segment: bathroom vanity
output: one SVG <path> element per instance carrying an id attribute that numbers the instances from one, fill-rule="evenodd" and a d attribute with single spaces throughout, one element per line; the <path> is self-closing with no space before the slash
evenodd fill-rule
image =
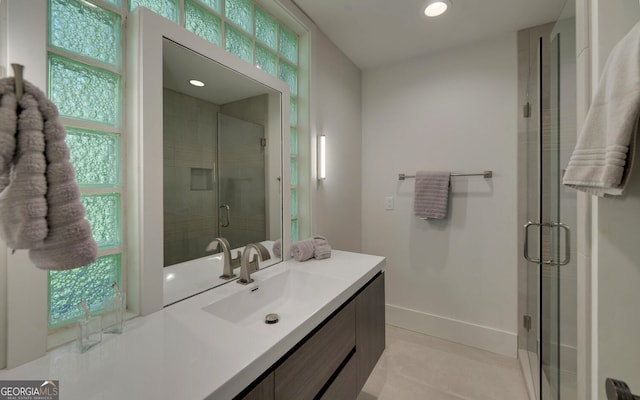
<path id="1" fill-rule="evenodd" d="M 78 353 L 74 343 L 52 350 L 45 356 L 13 369 L 0 371 L 0 380 L 59 380 L 60 398 L 67 400 L 116 399 L 315 399 L 355 399 L 384 349 L 384 257 L 334 251 L 330 260 L 286 261 L 251 274 L 255 282 L 243 286 L 233 281 L 167 307 L 155 313 L 127 321 L 123 335 L 105 335 L 101 343 L 85 353 Z M 277 312 L 279 323 L 265 324 L 265 315 Z"/>
<path id="2" fill-rule="evenodd" d="M 384 273 L 380 272 L 356 294 L 299 343 L 284 357 L 244 391 L 235 399 L 254 400 L 293 399 L 299 400 L 320 398 L 328 400 L 345 399 L 355 399 L 368 378 L 385 347 L 384 288 Z"/>

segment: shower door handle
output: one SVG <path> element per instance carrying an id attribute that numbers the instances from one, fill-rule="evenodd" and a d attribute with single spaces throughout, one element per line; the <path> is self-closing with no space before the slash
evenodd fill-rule
<path id="1" fill-rule="evenodd" d="M 534 222 L 528 221 L 524 226 L 524 257 L 527 261 L 538 264 L 542 261 L 541 260 L 532 258 L 529 255 L 529 228 L 532 226 L 536 226 L 540 227 L 542 225 L 538 222 Z"/>
<path id="2" fill-rule="evenodd" d="M 571 259 L 570 252 L 571 248 L 570 244 L 571 240 L 570 235 L 570 228 L 566 225 L 562 223 L 551 223 L 551 227 L 557 227 L 565 231 L 565 255 L 563 260 L 553 264 L 556 265 L 563 266 L 569 264 Z"/>
<path id="3" fill-rule="evenodd" d="M 220 225 L 222 227 L 226 227 L 230 226 L 230 209 L 229 205 L 225 204 L 223 204 L 218 208 L 226 210 L 226 222 L 222 223 L 221 221 Z"/>
<path id="4" fill-rule="evenodd" d="M 566 225 L 562 223 L 548 222 L 542 223 L 529 221 L 524 227 L 525 238 L 524 241 L 524 256 L 527 261 L 538 264 L 553 265 L 563 266 L 569 264 L 571 258 L 570 255 L 570 228 Z M 560 261 L 535 259 L 529 256 L 529 228 L 532 226 L 536 226 L 540 228 L 547 227 L 552 229 L 555 228 L 559 228 L 565 232 L 565 252 L 564 259 Z"/>

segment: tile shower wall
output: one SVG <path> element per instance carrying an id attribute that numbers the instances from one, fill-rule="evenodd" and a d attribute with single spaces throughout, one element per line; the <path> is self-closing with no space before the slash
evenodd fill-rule
<path id="1" fill-rule="evenodd" d="M 218 105 L 165 89 L 164 94 L 164 253 L 165 266 L 205 256 L 205 248 L 210 241 L 217 236 L 218 217 L 217 212 L 217 190 L 212 181 L 215 156 L 215 144 L 217 140 L 217 112 L 221 109 Z"/>

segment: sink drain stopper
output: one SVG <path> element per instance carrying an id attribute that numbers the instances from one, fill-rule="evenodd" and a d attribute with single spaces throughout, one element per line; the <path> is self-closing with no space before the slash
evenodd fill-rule
<path id="1" fill-rule="evenodd" d="M 279 320 L 279 315 L 274 313 L 269 313 L 271 314 L 267 314 L 265 318 L 265 323 L 268 324 L 274 324 L 278 322 Z"/>

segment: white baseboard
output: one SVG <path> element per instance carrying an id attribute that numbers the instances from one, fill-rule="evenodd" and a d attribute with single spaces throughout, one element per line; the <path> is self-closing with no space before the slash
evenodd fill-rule
<path id="1" fill-rule="evenodd" d="M 517 357 L 517 334 L 479 325 L 413 310 L 386 304 L 386 322 L 391 325 L 466 345 L 515 358 Z"/>

